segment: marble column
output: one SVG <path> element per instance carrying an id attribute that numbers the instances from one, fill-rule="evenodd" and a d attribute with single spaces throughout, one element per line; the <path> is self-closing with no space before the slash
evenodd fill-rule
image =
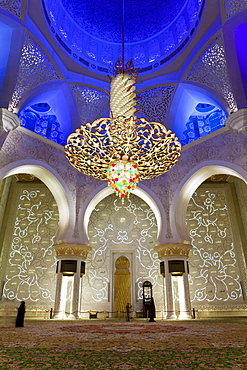
<path id="1" fill-rule="evenodd" d="M 182 276 L 181 278 L 182 278 L 181 290 L 184 292 L 180 294 L 184 295 L 183 296 L 183 298 L 181 297 L 180 315 L 179 318 L 182 319 L 191 319 L 191 307 L 190 296 L 189 285 L 188 276 L 187 259 L 183 262 L 185 262 L 185 272 Z"/>
<path id="2" fill-rule="evenodd" d="M 60 271 L 61 267 L 61 260 L 59 260 L 58 263 L 57 279 L 56 286 L 55 301 L 53 314 L 53 318 L 58 319 L 62 319 L 64 315 L 64 308 L 62 304 L 61 294 L 62 292 L 62 287 L 63 275 Z"/>
<path id="3" fill-rule="evenodd" d="M 81 275 L 81 262 L 85 262 L 89 251 L 92 250 L 90 246 L 84 244 L 70 243 L 61 243 L 53 245 L 57 255 L 59 261 L 58 265 L 57 278 L 57 282 L 55 299 L 54 310 L 54 319 L 60 319 L 64 317 L 65 305 L 65 299 L 66 291 L 62 291 L 64 277 L 61 271 L 61 265 L 62 261 L 71 260 L 76 261 L 76 271 L 72 273 L 73 279 L 73 288 L 71 300 L 71 311 L 68 317 L 72 319 L 76 319 L 80 317 L 79 307 L 80 297 Z"/>
<path id="4" fill-rule="evenodd" d="M 172 276 L 169 272 L 168 261 L 167 259 L 164 259 L 166 275 L 165 273 L 165 299 L 166 315 L 166 319 L 176 319 L 175 308 L 174 296 L 173 291 Z"/>
<path id="5" fill-rule="evenodd" d="M 181 274 L 179 282 L 179 290 L 180 312 L 179 318 L 183 319 L 187 319 L 191 318 L 190 311 L 190 298 L 188 278 L 187 263 L 189 252 L 191 248 L 191 245 L 182 243 L 173 243 L 169 244 L 162 244 L 153 248 L 157 251 L 160 260 L 164 262 L 165 268 L 164 279 L 165 277 L 165 297 L 166 315 L 166 319 L 176 319 L 175 309 L 175 305 L 173 291 L 173 287 L 172 278 L 173 272 L 170 271 L 169 265 L 169 261 L 183 261 L 184 266 L 184 270 Z"/>
<path id="6" fill-rule="evenodd" d="M 81 259 L 77 259 L 77 270 L 75 274 L 74 275 L 73 287 L 72 304 L 72 318 L 79 318 L 80 314 L 79 310 L 80 310 L 79 306 L 80 298 L 80 286 L 81 278 L 82 278 L 80 273 L 81 267 Z"/>

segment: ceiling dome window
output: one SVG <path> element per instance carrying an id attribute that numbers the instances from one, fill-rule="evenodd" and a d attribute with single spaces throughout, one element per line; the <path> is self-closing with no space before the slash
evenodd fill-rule
<path id="1" fill-rule="evenodd" d="M 50 28 L 51 32 L 64 51 L 72 58 L 87 68 L 99 73 L 109 74 L 108 65 L 113 65 L 121 54 L 122 30 L 122 1 L 108 0 L 104 1 L 98 0 L 87 2 L 83 0 L 42 0 L 44 15 Z M 126 48 L 126 60 L 133 59 L 136 67 L 140 67 L 140 73 L 148 73 L 157 68 L 162 67 L 181 52 L 193 36 L 201 18 L 205 0 L 168 0 L 164 1 L 154 0 L 152 2 L 139 0 L 135 1 L 125 0 L 124 5 L 124 40 Z M 138 50 L 141 50 L 141 56 L 137 56 Z"/>
<path id="2" fill-rule="evenodd" d="M 37 103 L 22 110 L 19 115 L 20 121 L 21 126 L 42 136 L 54 142 L 64 146 L 66 142 L 66 138 L 65 138 L 58 121 L 56 116 L 50 106 L 46 103 Z"/>
<path id="3" fill-rule="evenodd" d="M 41 113 L 47 112 L 51 109 L 50 108 L 49 104 L 45 103 L 38 103 L 31 106 L 31 107 L 34 111 L 39 112 L 43 112 Z"/>
<path id="4" fill-rule="evenodd" d="M 199 103 L 195 108 L 194 112 L 190 116 L 185 128 L 181 142 L 182 145 L 185 145 L 198 139 L 224 126 L 225 125 L 226 115 L 223 110 L 210 104 L 203 103 Z"/>

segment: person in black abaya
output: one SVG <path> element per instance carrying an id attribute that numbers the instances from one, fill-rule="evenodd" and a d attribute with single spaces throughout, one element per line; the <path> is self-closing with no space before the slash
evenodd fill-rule
<path id="1" fill-rule="evenodd" d="M 25 308 L 25 303 L 26 302 L 22 301 L 18 309 L 18 311 L 16 319 L 16 327 L 23 327 L 24 325 Z"/>
<path id="2" fill-rule="evenodd" d="M 129 303 L 127 303 L 126 308 L 126 315 L 127 313 L 126 321 L 130 321 L 130 309 L 131 307 Z"/>
<path id="3" fill-rule="evenodd" d="M 153 298 L 151 298 L 151 303 L 149 309 L 149 318 L 150 318 L 149 322 L 155 322 L 154 318 L 156 317 L 156 313 L 155 304 Z"/>

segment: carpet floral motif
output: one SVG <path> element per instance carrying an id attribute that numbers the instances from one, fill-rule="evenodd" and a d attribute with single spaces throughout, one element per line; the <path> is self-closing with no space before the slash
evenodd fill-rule
<path id="1" fill-rule="evenodd" d="M 54 321 L 50 320 L 38 321 L 26 320 L 25 328 L 4 327 L 0 327 L 0 369 L 6 370 L 11 369 L 54 369 L 65 370 L 69 369 L 102 370 L 164 370 L 177 369 L 181 370 L 200 369 L 222 369 L 226 370 L 239 369 L 247 369 L 247 354 L 246 350 L 247 330 L 247 319 L 225 319 L 220 321 L 212 320 L 194 320 L 180 322 L 174 321 L 163 321 L 152 323 L 144 321 L 140 322 L 102 321 Z"/>

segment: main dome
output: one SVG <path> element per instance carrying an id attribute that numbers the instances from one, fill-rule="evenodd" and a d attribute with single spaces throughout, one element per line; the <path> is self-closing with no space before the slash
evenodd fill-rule
<path id="1" fill-rule="evenodd" d="M 202 15 L 205 0 L 130 0 L 95 0 L 91 1 L 79 0 L 42 0 L 44 15 L 52 33 L 64 51 L 85 68 L 101 74 L 109 74 L 110 69 L 121 55 L 122 33 L 122 25 L 124 25 L 125 61 L 132 59 L 136 67 L 140 68 L 139 74 L 151 72 L 162 67 L 176 57 L 185 47 L 194 35 Z M 123 20 L 123 8 L 124 10 L 124 23 Z"/>
<path id="2" fill-rule="evenodd" d="M 90 2 L 85 0 L 61 0 L 62 5 L 69 15 L 78 26 L 92 36 L 104 41 L 116 43 L 121 43 L 122 27 L 122 16 L 124 8 L 124 19 L 125 41 L 127 43 L 140 42 L 156 35 L 171 24 L 181 12 L 183 8 L 186 4 L 188 0 L 154 0 L 150 1 L 136 0 L 124 0 L 124 5 L 122 0 L 94 0 Z"/>

